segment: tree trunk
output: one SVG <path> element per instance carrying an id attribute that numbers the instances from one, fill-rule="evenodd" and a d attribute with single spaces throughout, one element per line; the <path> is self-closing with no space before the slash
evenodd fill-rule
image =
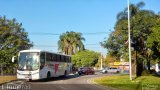
<path id="1" fill-rule="evenodd" d="M 150 61 L 148 57 L 147 64 L 147 68 L 150 73 Z"/>
<path id="2" fill-rule="evenodd" d="M 137 77 L 138 76 L 137 73 L 137 51 L 136 49 L 136 54 L 135 65 L 135 76 Z"/>
<path id="3" fill-rule="evenodd" d="M 138 57 L 137 64 L 137 76 L 141 76 L 143 69 L 143 60 L 142 60 L 139 58 Z"/>

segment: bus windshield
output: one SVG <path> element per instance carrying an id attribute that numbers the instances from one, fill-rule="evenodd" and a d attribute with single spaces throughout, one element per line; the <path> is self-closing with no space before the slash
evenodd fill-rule
<path id="1" fill-rule="evenodd" d="M 39 64 L 38 55 L 39 57 L 38 53 L 34 52 L 23 52 L 21 53 L 20 54 L 18 64 L 18 70 L 24 70 L 22 71 L 27 70 L 32 70 L 30 71 L 35 70 L 39 69 Z"/>

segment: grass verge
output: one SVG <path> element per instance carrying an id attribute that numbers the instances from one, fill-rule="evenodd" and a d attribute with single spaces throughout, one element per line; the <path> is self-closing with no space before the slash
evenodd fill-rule
<path id="1" fill-rule="evenodd" d="M 115 88 L 119 90 L 160 90 L 160 77 L 152 76 L 142 76 L 135 79 L 131 81 L 130 79 L 129 81 L 129 75 L 121 75 L 119 76 L 108 76 L 94 79 L 93 81 L 98 84 L 109 87 Z"/>
<path id="2" fill-rule="evenodd" d="M 0 76 L 0 84 L 14 80 L 18 79 L 15 77 L 17 76 Z"/>

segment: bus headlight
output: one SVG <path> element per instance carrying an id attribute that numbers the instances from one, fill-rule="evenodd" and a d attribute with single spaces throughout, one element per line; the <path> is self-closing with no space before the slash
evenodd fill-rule
<path id="1" fill-rule="evenodd" d="M 32 75 L 38 74 L 40 72 L 34 72 L 36 73 L 32 73 Z"/>
<path id="2" fill-rule="evenodd" d="M 18 75 L 23 75 L 21 73 L 17 72 Z"/>

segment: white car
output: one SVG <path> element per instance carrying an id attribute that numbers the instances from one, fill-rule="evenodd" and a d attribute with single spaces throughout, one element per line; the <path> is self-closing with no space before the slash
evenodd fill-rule
<path id="1" fill-rule="evenodd" d="M 120 71 L 120 69 L 111 67 L 107 68 L 106 68 L 101 71 L 103 73 L 119 73 Z"/>

